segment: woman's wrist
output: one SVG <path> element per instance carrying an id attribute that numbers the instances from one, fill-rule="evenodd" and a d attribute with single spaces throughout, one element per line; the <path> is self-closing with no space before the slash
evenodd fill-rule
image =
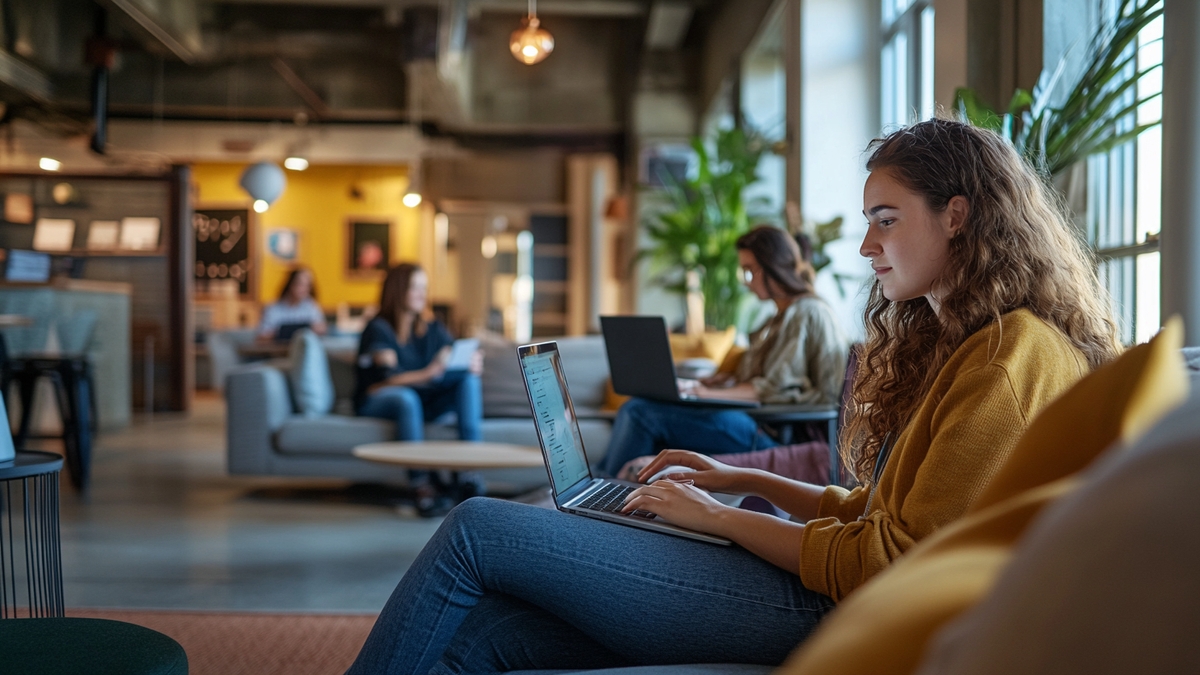
<path id="1" fill-rule="evenodd" d="M 740 517 L 743 511 L 733 506 L 721 504 L 714 507 L 715 511 L 711 519 L 711 528 L 704 528 L 711 534 L 735 541 L 740 528 Z"/>

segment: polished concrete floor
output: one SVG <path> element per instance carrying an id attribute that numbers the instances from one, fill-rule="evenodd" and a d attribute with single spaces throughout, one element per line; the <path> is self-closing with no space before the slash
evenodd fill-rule
<path id="1" fill-rule="evenodd" d="M 67 607 L 344 612 L 377 611 L 441 520 L 419 518 L 409 510 L 380 501 L 364 504 L 337 500 L 341 493 L 331 490 L 322 498 L 313 498 L 314 488 L 338 488 L 340 483 L 232 477 L 225 474 L 223 402 L 219 398 L 201 397 L 190 415 L 155 415 L 121 431 L 102 434 L 94 451 L 92 483 L 86 496 L 77 494 L 64 479 L 61 492 L 64 587 Z"/>

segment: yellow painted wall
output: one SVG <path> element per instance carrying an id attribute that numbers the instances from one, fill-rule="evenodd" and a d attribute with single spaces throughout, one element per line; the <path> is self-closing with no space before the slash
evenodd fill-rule
<path id="1" fill-rule="evenodd" d="M 312 166 L 301 172 L 286 170 L 287 186 L 281 197 L 263 214 L 252 214 L 254 232 L 252 263 L 255 267 L 253 296 L 265 304 L 275 300 L 292 264 L 274 258 L 266 251 L 266 233 L 275 228 L 293 229 L 300 233 L 296 263 L 312 268 L 316 277 L 320 305 L 331 312 L 340 301 L 353 305 L 377 304 L 381 277 L 352 277 L 347 274 L 348 244 L 347 219 L 356 216 L 384 217 L 392 221 L 390 262 L 417 261 L 419 256 L 419 208 L 404 207 L 401 199 L 408 185 L 408 172 L 405 166 Z M 196 164 L 191 167 L 196 206 L 225 205 L 251 205 L 251 199 L 237 183 L 246 164 Z M 362 198 L 351 197 L 351 190 L 356 185 Z"/>

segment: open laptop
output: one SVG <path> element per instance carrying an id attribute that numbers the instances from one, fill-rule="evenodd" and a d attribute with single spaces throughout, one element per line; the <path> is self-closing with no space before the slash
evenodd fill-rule
<path id="1" fill-rule="evenodd" d="M 627 494 L 642 485 L 630 482 L 596 478 L 592 476 L 556 343 L 549 342 L 518 347 L 518 356 L 556 506 L 560 511 L 723 545 L 732 544 L 729 540 L 668 524 L 653 514 L 643 511 L 624 514 L 619 510 Z"/>
<path id="2" fill-rule="evenodd" d="M 613 389 L 618 394 L 684 405 L 724 408 L 754 408 L 759 406 L 759 402 L 733 399 L 717 399 L 680 393 L 669 342 L 665 319 L 660 316 L 600 316 Z"/>
<path id="3" fill-rule="evenodd" d="M 295 333 L 303 329 L 310 328 L 311 324 L 304 322 L 298 322 L 296 323 L 285 323 L 281 324 L 277 327 L 274 339 L 278 342 L 287 342 L 291 340 Z"/>

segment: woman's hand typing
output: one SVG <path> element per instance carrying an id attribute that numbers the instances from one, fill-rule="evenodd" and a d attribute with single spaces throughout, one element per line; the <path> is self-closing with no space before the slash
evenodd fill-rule
<path id="1" fill-rule="evenodd" d="M 664 479 L 634 491 L 627 499 L 621 510 L 626 513 L 642 510 L 654 513 L 669 523 L 701 532 L 718 533 L 720 519 L 723 513 L 731 508 L 720 503 L 703 490 L 699 488 L 690 480 L 676 480 Z"/>
<path id="2" fill-rule="evenodd" d="M 750 480 L 753 474 L 751 470 L 728 466 L 708 456 L 685 450 L 664 450 L 639 472 L 637 477 L 639 482 L 644 482 L 669 466 L 684 466 L 693 471 L 671 473 L 665 478 L 681 480 L 692 480 L 696 486 L 705 490 L 737 494 L 748 493 Z"/>

